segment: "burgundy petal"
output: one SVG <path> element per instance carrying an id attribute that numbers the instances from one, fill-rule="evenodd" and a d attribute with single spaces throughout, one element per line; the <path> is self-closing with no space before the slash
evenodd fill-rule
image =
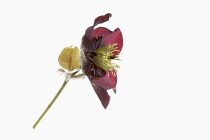
<path id="1" fill-rule="evenodd" d="M 115 75 L 110 71 L 108 71 L 105 76 L 98 79 L 90 79 L 91 83 L 93 83 L 105 89 L 106 90 L 107 90 L 111 89 L 116 88 L 117 80 L 117 75 Z"/>
<path id="2" fill-rule="evenodd" d="M 85 32 L 85 35 L 83 36 L 90 37 L 90 35 L 92 32 L 94 28 L 94 26 L 91 26 L 87 28 Z"/>
<path id="3" fill-rule="evenodd" d="M 105 22 L 108 21 L 111 16 L 111 14 L 109 13 L 105 14 L 107 15 L 100 16 L 95 19 L 93 26 L 88 27 L 85 32 L 85 36 L 90 37 L 91 33 L 94 29 L 95 26 L 97 25 Z"/>
<path id="4" fill-rule="evenodd" d="M 103 23 L 109 20 L 109 18 L 113 15 L 109 13 L 105 14 L 107 15 L 100 16 L 95 19 L 93 27 L 94 26 L 95 26 L 99 24 Z"/>
<path id="5" fill-rule="evenodd" d="M 95 47 L 93 43 L 88 37 L 84 36 L 82 38 L 81 48 L 82 48 L 84 52 L 88 52 L 94 49 Z"/>
<path id="6" fill-rule="evenodd" d="M 105 109 L 106 109 L 110 101 L 110 96 L 109 96 L 107 91 L 103 88 L 91 82 L 91 84 L 96 93 L 102 104 Z"/>
<path id="7" fill-rule="evenodd" d="M 87 75 L 89 72 L 91 68 L 91 61 L 87 58 L 86 57 L 83 50 L 82 52 L 81 50 L 80 54 L 80 58 L 82 70 L 85 75 Z"/>
<path id="8" fill-rule="evenodd" d="M 96 28 L 91 34 L 91 38 L 92 37 L 98 38 L 98 36 L 102 36 L 103 38 L 103 42 L 102 42 L 104 46 L 115 43 L 119 44 L 118 45 L 114 47 L 117 47 L 117 50 L 119 50 L 118 52 L 114 52 L 114 54 L 118 54 L 122 49 L 123 45 L 123 39 L 122 34 L 119 28 L 115 29 L 117 30 L 111 31 L 108 29 L 104 27 L 100 27 Z"/>

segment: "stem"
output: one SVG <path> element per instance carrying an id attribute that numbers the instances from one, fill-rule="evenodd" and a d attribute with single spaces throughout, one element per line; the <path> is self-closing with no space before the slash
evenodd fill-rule
<path id="1" fill-rule="evenodd" d="M 37 128 L 36 127 L 45 115 L 47 112 L 51 107 L 54 103 L 64 88 L 68 82 L 68 80 L 65 80 L 57 93 L 53 99 L 42 114 L 38 119 L 33 126 L 33 129 Z"/>

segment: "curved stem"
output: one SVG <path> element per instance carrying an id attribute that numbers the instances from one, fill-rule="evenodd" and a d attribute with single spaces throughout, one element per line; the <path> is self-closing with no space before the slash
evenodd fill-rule
<path id="1" fill-rule="evenodd" d="M 68 80 L 65 80 L 57 93 L 53 99 L 50 103 L 45 110 L 38 119 L 33 126 L 33 129 L 35 129 L 39 122 L 40 122 L 47 112 L 51 107 L 54 103 L 64 88 L 68 82 Z"/>

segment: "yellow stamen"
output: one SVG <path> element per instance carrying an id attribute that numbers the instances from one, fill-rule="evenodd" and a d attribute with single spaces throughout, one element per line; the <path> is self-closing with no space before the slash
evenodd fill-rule
<path id="1" fill-rule="evenodd" d="M 94 51 L 97 55 L 96 57 L 95 55 L 94 61 L 96 64 L 98 66 L 106 71 L 116 71 L 117 67 L 118 69 L 119 67 L 120 66 L 114 63 L 112 63 L 110 62 L 114 59 L 110 59 L 112 55 L 113 56 L 118 56 L 112 53 L 120 50 L 117 50 L 117 47 L 114 47 L 118 44 L 114 43 L 116 44 L 112 44 L 105 46 L 99 48 Z"/>

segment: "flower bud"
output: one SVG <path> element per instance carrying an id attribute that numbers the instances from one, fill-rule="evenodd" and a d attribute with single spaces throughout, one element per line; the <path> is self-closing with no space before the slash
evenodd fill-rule
<path id="1" fill-rule="evenodd" d="M 76 47 L 72 48 L 72 46 L 68 47 L 65 47 L 61 52 L 58 58 L 58 63 L 59 61 L 60 66 L 69 71 L 71 71 L 75 69 L 80 67 L 79 54 L 79 49 Z"/>

